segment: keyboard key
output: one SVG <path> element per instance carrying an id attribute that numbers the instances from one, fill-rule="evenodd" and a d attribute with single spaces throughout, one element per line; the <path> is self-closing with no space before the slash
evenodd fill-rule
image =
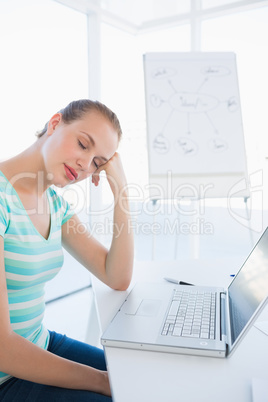
<path id="1" fill-rule="evenodd" d="M 173 301 L 171 304 L 170 311 L 169 309 L 169 314 L 167 315 L 175 315 L 176 317 L 180 303 L 177 301 Z"/>
<path id="2" fill-rule="evenodd" d="M 165 325 L 163 326 L 162 335 L 168 336 L 199 337 L 206 339 L 210 338 L 215 339 L 215 319 L 216 301 L 215 294 L 211 294 L 207 292 L 201 292 L 195 293 L 194 291 L 188 292 L 176 291 L 173 299 L 171 303 L 169 313 L 167 317 Z"/>
<path id="3" fill-rule="evenodd" d="M 175 327 L 173 332 L 172 335 L 175 336 L 181 336 L 182 330 L 182 328 L 177 328 Z"/>

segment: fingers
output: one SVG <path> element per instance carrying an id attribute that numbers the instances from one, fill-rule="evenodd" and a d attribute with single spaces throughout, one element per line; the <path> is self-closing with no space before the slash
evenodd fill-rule
<path id="1" fill-rule="evenodd" d="M 92 183 L 96 185 L 94 186 L 98 186 L 98 185 L 100 181 L 100 175 L 101 171 L 106 171 L 107 167 L 107 165 L 109 162 L 109 161 L 104 164 L 103 164 L 97 169 L 96 170 L 92 175 Z"/>
<path id="2" fill-rule="evenodd" d="M 98 186 L 100 181 L 100 173 L 101 171 L 105 171 L 107 179 L 113 192 L 114 192 L 117 187 L 120 188 L 126 183 L 125 175 L 124 174 L 123 167 L 121 162 L 120 155 L 116 152 L 110 160 L 104 164 L 99 167 L 92 175 L 92 183 L 96 186 Z"/>
<path id="3" fill-rule="evenodd" d="M 97 171 L 94 173 L 93 172 L 92 179 L 92 183 L 96 186 L 98 186 L 100 179 L 99 173 L 96 173 Z"/>

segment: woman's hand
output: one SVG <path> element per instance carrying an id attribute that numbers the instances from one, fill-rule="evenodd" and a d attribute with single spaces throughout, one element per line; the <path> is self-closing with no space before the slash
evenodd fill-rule
<path id="1" fill-rule="evenodd" d="M 111 397 L 111 390 L 109 380 L 108 373 L 107 371 L 103 371 L 102 374 L 103 378 L 103 382 L 102 387 L 100 392 L 105 395 Z"/>
<path id="2" fill-rule="evenodd" d="M 106 173 L 107 179 L 114 196 L 113 230 L 113 236 L 110 248 L 105 258 L 105 263 L 104 274 L 102 274 L 103 282 L 114 289 L 121 290 L 126 290 L 130 283 L 132 275 L 134 255 L 134 240 L 128 196 L 127 182 L 119 154 L 116 152 L 108 162 L 99 167 L 93 175 L 92 182 L 97 186 L 99 182 L 99 174 L 103 169 Z"/>
<path id="3" fill-rule="evenodd" d="M 110 160 L 106 163 L 102 165 L 96 170 L 92 176 L 92 181 L 97 187 L 100 180 L 100 172 L 105 170 L 107 179 L 114 196 L 118 195 L 121 190 L 127 185 L 127 183 L 123 167 L 121 160 L 120 155 L 116 152 Z"/>

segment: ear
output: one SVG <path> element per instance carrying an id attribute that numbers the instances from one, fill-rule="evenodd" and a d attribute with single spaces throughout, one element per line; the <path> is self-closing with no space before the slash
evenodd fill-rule
<path id="1" fill-rule="evenodd" d="M 62 114 L 60 113 L 55 113 L 51 118 L 48 123 L 47 129 L 47 133 L 48 135 L 52 135 L 52 134 L 60 122 L 61 122 L 62 118 Z"/>

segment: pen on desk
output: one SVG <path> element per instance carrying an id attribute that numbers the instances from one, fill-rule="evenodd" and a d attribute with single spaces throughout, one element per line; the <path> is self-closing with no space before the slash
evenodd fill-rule
<path id="1" fill-rule="evenodd" d="M 193 286 L 193 284 L 182 281 L 179 281 L 175 279 L 171 278 L 169 278 L 165 277 L 164 279 L 169 282 L 172 283 L 182 285 L 188 285 Z"/>
<path id="2" fill-rule="evenodd" d="M 179 283 L 180 285 L 184 285 L 195 286 L 192 284 L 187 282 L 181 281 Z"/>

